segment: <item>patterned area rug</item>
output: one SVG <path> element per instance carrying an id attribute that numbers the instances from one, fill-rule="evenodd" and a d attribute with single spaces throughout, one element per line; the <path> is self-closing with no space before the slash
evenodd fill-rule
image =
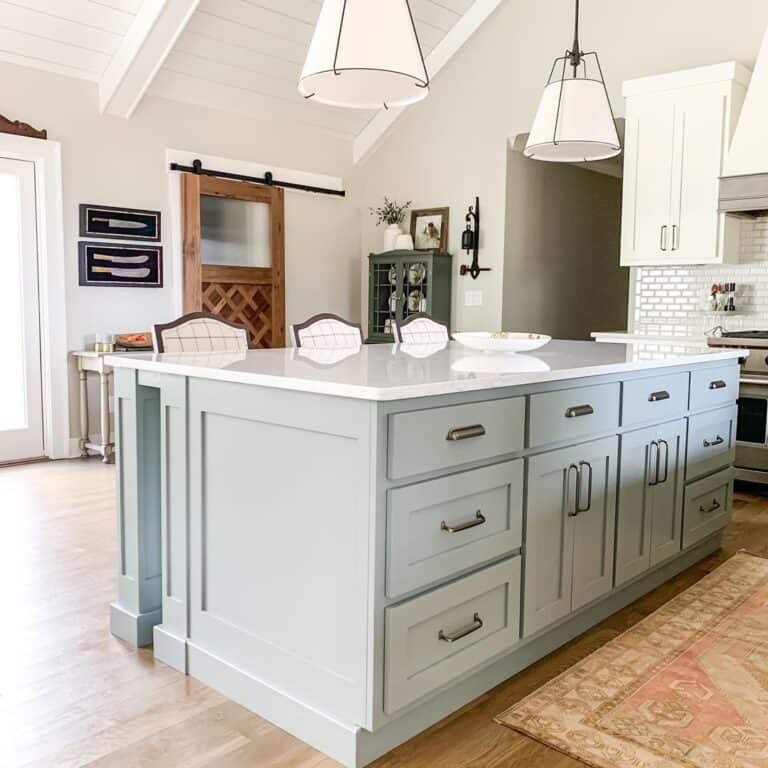
<path id="1" fill-rule="evenodd" d="M 741 552 L 648 617 L 499 716 L 496 721 L 596 768 L 768 768 L 768 561 Z"/>

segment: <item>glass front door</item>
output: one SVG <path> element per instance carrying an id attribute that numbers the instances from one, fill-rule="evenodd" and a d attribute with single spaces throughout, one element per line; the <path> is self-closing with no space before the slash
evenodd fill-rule
<path id="1" fill-rule="evenodd" d="M 4 337 L 3 373 L 0 377 L 0 463 L 44 456 L 41 379 L 39 306 L 38 289 L 38 260 L 36 234 L 36 207 L 34 165 L 30 162 L 0 158 L 0 304 L 0 324 Z"/>

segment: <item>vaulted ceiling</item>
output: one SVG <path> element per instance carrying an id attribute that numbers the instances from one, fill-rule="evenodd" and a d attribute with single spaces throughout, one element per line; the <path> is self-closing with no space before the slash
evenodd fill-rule
<path id="1" fill-rule="evenodd" d="M 102 110 L 130 117 L 145 93 L 237 113 L 265 117 L 277 112 L 300 121 L 353 138 L 359 136 L 377 115 L 373 112 L 333 108 L 305 101 L 297 91 L 297 82 L 321 6 L 321 0 L 0 0 L 0 59 L 99 82 Z M 501 0 L 411 0 L 412 11 L 427 62 L 438 61 L 438 69 Z M 467 17 L 474 13 L 480 20 L 467 25 Z"/>

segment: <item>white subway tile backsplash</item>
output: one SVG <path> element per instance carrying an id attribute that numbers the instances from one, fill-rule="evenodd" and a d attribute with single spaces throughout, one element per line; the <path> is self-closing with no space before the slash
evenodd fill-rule
<path id="1" fill-rule="evenodd" d="M 701 335 L 718 324 L 732 330 L 755 328 L 768 329 L 768 215 L 744 222 L 742 229 L 740 264 L 725 266 L 698 266 L 667 268 L 651 267 L 635 269 L 634 315 L 632 331 L 636 333 L 681 336 Z M 736 300 L 737 314 L 713 313 L 709 305 L 710 288 L 713 283 L 735 282 L 737 286 Z"/>

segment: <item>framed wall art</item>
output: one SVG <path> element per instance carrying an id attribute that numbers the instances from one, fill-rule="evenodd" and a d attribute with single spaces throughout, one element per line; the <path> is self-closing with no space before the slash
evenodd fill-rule
<path id="1" fill-rule="evenodd" d="M 411 210 L 411 233 L 415 250 L 438 250 L 443 252 L 447 251 L 449 228 L 449 207 L 440 208 Z"/>
<path id="2" fill-rule="evenodd" d="M 161 238 L 161 213 L 156 211 L 95 205 L 91 204 L 80 204 L 80 236 L 88 238 L 111 238 L 115 239 L 159 242 Z"/>
<path id="3" fill-rule="evenodd" d="M 79 286 L 162 287 L 163 283 L 162 256 L 162 246 L 154 245 L 134 245 L 80 241 L 79 246 Z"/>

